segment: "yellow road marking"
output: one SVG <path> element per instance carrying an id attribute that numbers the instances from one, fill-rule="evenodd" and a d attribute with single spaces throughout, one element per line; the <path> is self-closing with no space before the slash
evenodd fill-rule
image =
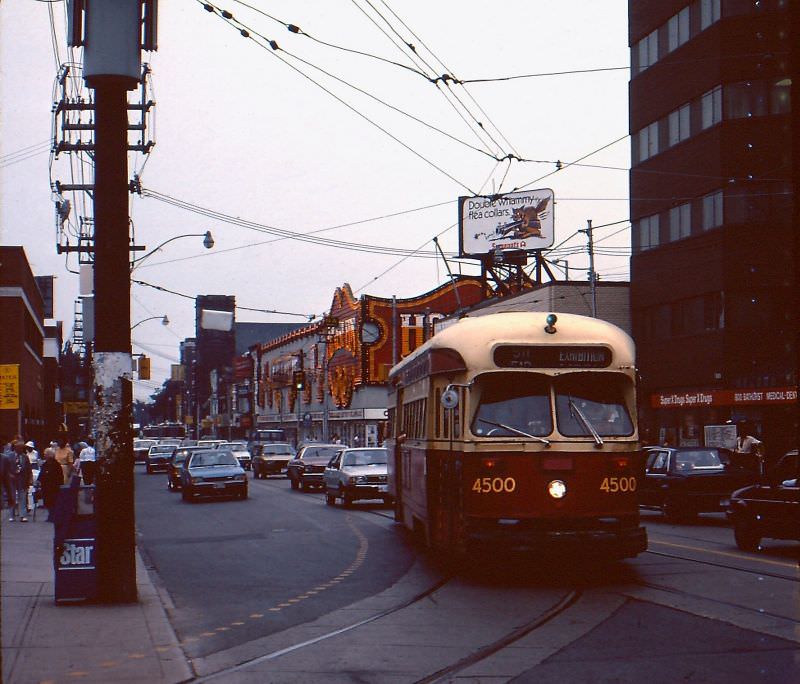
<path id="1" fill-rule="evenodd" d="M 712 554 L 731 557 L 739 559 L 753 561 L 766 564 L 779 566 L 797 569 L 797 564 L 789 563 L 745 555 L 737 553 L 713 550 L 705 548 L 691 546 L 655 540 L 650 539 L 650 543 L 665 546 L 690 550 Z"/>

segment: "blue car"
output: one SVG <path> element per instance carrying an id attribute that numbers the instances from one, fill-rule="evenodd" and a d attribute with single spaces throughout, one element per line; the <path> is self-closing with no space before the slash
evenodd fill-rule
<path id="1" fill-rule="evenodd" d="M 183 464 L 181 472 L 181 481 L 182 497 L 184 501 L 193 501 L 196 496 L 232 496 L 237 498 L 246 499 L 248 495 L 248 483 L 246 473 L 233 453 L 227 450 L 216 449 L 199 451 L 190 454 Z"/>

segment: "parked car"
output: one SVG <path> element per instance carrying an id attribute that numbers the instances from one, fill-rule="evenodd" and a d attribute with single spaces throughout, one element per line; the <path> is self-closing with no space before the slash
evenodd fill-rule
<path id="1" fill-rule="evenodd" d="M 192 446 L 188 447 L 181 446 L 176 448 L 168 462 L 167 469 L 168 483 L 167 485 L 169 490 L 174 491 L 181 488 L 181 473 L 183 464 L 188 456 L 195 452 L 205 450 L 203 447 Z"/>
<path id="2" fill-rule="evenodd" d="M 138 440 L 134 440 L 133 448 L 134 452 L 134 461 L 137 463 L 144 463 L 148 452 L 150 448 L 158 443 L 157 440 L 151 439 L 142 439 Z"/>
<path id="3" fill-rule="evenodd" d="M 678 522 L 691 521 L 699 512 L 723 512 L 727 510 L 732 492 L 752 482 L 754 477 L 751 472 L 732 465 L 727 450 L 714 447 L 651 447 L 646 450 L 645 475 L 637 490 L 640 507 L 661 509 L 669 519 Z"/>
<path id="4" fill-rule="evenodd" d="M 315 443 L 302 447 L 297 453 L 296 457 L 287 463 L 287 475 L 293 490 L 324 487 L 323 476 L 327 464 L 343 447 L 339 444 L 321 444 Z"/>
<path id="5" fill-rule="evenodd" d="M 215 448 L 231 451 L 245 470 L 250 470 L 252 466 L 252 461 L 250 453 L 245 442 L 223 442 Z"/>
<path id="6" fill-rule="evenodd" d="M 166 471 L 168 462 L 174 451 L 177 447 L 171 444 L 164 445 L 160 444 L 156 444 L 149 449 L 145 462 L 146 468 L 146 472 L 150 474 L 157 471 Z"/>
<path id="7" fill-rule="evenodd" d="M 741 550 L 752 551 L 757 550 L 763 537 L 800 541 L 800 461 L 797 450 L 792 450 L 783 456 L 760 482 L 733 492 L 727 515 L 733 524 L 736 544 Z"/>
<path id="8" fill-rule="evenodd" d="M 287 468 L 289 461 L 295 457 L 295 450 L 289 443 L 263 443 L 258 448 L 252 464 L 254 478 L 260 478 L 264 479 L 270 475 L 283 474 L 287 473 Z"/>
<path id="9" fill-rule="evenodd" d="M 343 450 L 333 457 L 324 471 L 324 480 L 326 501 L 327 505 L 334 505 L 336 498 L 340 498 L 344 506 L 349 506 L 353 501 L 363 499 L 382 499 L 385 504 L 391 504 L 393 500 L 388 489 L 388 464 L 387 449 L 379 447 L 369 447 L 367 448 L 351 448 Z"/>
<path id="10" fill-rule="evenodd" d="M 191 501 L 198 496 L 235 496 L 239 498 L 246 499 L 248 495 L 248 485 L 246 473 L 232 453 L 226 450 L 211 449 L 204 449 L 189 454 L 182 467 L 181 474 L 181 481 L 182 497 L 184 501 Z"/>

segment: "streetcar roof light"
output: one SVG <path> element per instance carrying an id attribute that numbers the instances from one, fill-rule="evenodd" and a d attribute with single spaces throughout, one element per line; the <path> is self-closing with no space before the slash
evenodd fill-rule
<path id="1" fill-rule="evenodd" d="M 546 318 L 546 325 L 544 331 L 549 334 L 553 334 L 557 332 L 555 326 L 558 319 L 555 314 L 551 313 Z"/>

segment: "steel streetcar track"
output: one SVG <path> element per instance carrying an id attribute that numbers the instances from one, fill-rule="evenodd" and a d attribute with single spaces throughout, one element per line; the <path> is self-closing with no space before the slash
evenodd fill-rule
<path id="1" fill-rule="evenodd" d="M 435 684 L 447 677 L 463 670 L 493 655 L 537 629 L 563 613 L 575 604 L 583 595 L 583 589 L 573 589 L 550 608 L 529 622 L 513 630 L 501 638 L 479 649 L 475 652 L 451 665 L 441 669 L 421 679 L 415 681 L 414 684 Z"/>
<path id="2" fill-rule="evenodd" d="M 442 578 L 430 587 L 400 604 L 382 611 L 374 615 L 347 626 L 340 628 L 306 641 L 254 658 L 244 661 L 235 665 L 201 677 L 192 678 L 186 681 L 200 683 L 212 680 L 244 669 L 262 662 L 276 659 L 282 656 L 348 632 L 404 609 L 416 603 L 425 599 L 440 589 L 451 580 L 452 576 Z"/>
<path id="3" fill-rule="evenodd" d="M 762 616 L 767 616 L 797 624 L 800 624 L 800 619 L 797 619 L 754 608 L 731 602 L 713 598 L 706 595 L 692 593 L 684 590 L 643 581 L 636 581 L 635 584 L 641 586 L 651 589 L 677 595 L 682 595 L 694 599 L 699 599 L 753 613 Z"/>
<path id="4" fill-rule="evenodd" d="M 699 559 L 663 552 L 648 549 L 645 553 L 664 557 L 692 562 L 730 570 L 752 574 L 759 576 L 766 576 L 774 578 L 797 583 L 800 579 L 796 577 L 790 577 L 785 575 L 764 571 L 748 569 L 717 562 Z"/>

